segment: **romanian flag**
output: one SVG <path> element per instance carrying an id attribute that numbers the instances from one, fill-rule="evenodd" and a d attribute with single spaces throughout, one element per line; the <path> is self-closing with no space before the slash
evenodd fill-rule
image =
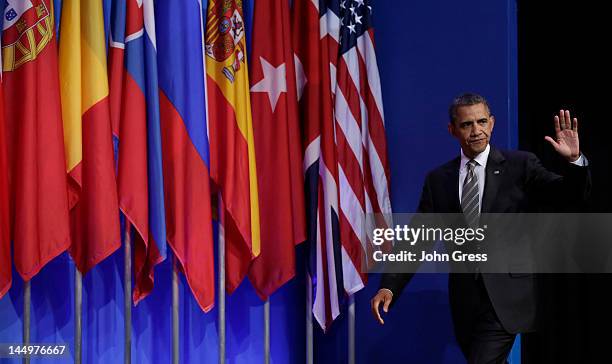
<path id="1" fill-rule="evenodd" d="M 125 226 L 133 226 L 135 285 L 132 299 L 137 303 L 153 290 L 154 276 L 154 266 L 166 258 L 166 233 L 163 186 L 161 137 L 154 10 L 152 1 L 118 0 L 113 3 L 111 17 L 110 66 L 110 101 L 113 135 L 118 139 L 118 187 L 119 207 L 130 223 Z"/>
<path id="2" fill-rule="evenodd" d="M 202 42 L 202 9 L 198 0 L 165 0 L 156 2 L 155 11 L 157 22 L 157 48 L 159 71 L 159 99 L 162 135 L 163 172 L 166 214 L 167 241 L 176 257 L 197 302 L 204 311 L 209 311 L 214 306 L 214 262 L 209 180 L 209 148 L 207 134 L 203 53 Z"/>
<path id="3" fill-rule="evenodd" d="M 211 152 L 211 176 L 221 192 L 223 215 L 221 219 L 225 233 L 226 249 L 226 276 L 227 288 L 230 293 L 236 289 L 246 274 L 252 259 L 260 254 L 260 234 L 258 188 L 253 130 L 250 101 L 245 30 L 241 1 L 231 1 L 209 0 L 205 43 L 209 126 L 209 136 Z"/>
<path id="4" fill-rule="evenodd" d="M 49 261 L 67 249 L 70 243 L 65 162 L 63 148 L 62 125 L 57 65 L 57 53 L 52 6 L 48 0 L 10 1 L 4 12 L 2 39 L 2 59 L 5 115 L 11 116 L 6 118 L 6 135 L 8 158 L 11 232 L 14 245 L 14 262 L 17 270 L 24 280 L 29 280 Z M 4 146 L 0 134 L 0 149 Z M 0 203 L 4 203 L 6 198 L 1 198 Z M 3 214 L 0 208 L 0 221 Z M 0 241 L 5 238 L 5 232 Z"/>
<path id="5" fill-rule="evenodd" d="M 70 193 L 72 243 L 70 252 L 79 270 L 84 274 L 113 252 L 120 246 L 119 225 L 119 211 L 117 197 L 109 106 L 109 90 L 108 86 L 104 24 L 101 0 L 63 0 L 60 29 L 61 39 L 59 47 L 61 94 L 65 149 L 67 170 L 71 178 Z"/>

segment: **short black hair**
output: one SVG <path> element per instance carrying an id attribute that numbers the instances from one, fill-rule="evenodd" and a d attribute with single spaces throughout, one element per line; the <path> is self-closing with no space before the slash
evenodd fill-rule
<path id="1" fill-rule="evenodd" d="M 451 123 L 455 122 L 457 114 L 458 107 L 469 106 L 483 103 L 490 115 L 490 110 L 489 105 L 486 99 L 482 96 L 477 93 L 469 93 L 464 93 L 454 98 L 449 108 L 449 118 Z"/>

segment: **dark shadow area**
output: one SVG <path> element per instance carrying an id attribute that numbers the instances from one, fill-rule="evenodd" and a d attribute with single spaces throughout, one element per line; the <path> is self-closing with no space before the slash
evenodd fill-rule
<path id="1" fill-rule="evenodd" d="M 553 135 L 552 116 L 567 107 L 578 118 L 581 149 L 590 162 L 593 183 L 591 199 L 584 209 L 591 212 L 612 212 L 612 144 L 609 139 L 612 129 L 608 114 L 608 67 L 605 54 L 609 39 L 603 12 L 597 4 L 571 1 L 541 2 L 518 0 L 519 101 L 519 121 L 520 149 L 534 151 L 546 167 L 557 170 L 563 163 L 544 139 L 544 135 Z M 612 327 L 612 276 L 601 274 L 545 275 L 541 278 L 542 308 L 539 332 L 523 337 L 523 363 L 598 363 L 609 362 L 610 327 Z M 577 241 L 589 239 L 586 230 Z"/>

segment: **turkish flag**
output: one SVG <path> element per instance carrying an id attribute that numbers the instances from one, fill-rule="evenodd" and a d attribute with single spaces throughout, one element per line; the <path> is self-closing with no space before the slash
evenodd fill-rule
<path id="1" fill-rule="evenodd" d="M 261 251 L 259 256 L 252 261 L 249 273 L 249 278 L 261 299 L 265 299 L 295 275 L 295 245 L 306 240 L 304 193 L 302 163 L 303 158 L 300 131 L 298 122 L 296 81 L 290 33 L 289 1 L 283 0 L 259 0 L 255 3 L 250 74 L 252 115 L 255 144 L 260 206 L 261 240 Z"/>

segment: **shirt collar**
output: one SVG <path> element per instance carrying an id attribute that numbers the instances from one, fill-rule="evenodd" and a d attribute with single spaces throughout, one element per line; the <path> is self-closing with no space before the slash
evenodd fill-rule
<path id="1" fill-rule="evenodd" d="M 479 166 L 486 167 L 487 162 L 490 151 L 490 146 L 488 143 L 487 146 L 484 151 L 477 155 L 474 159 L 478 164 Z M 460 170 L 466 168 L 466 164 L 470 161 L 470 158 L 465 155 L 462 149 L 461 150 L 461 157 Z"/>

